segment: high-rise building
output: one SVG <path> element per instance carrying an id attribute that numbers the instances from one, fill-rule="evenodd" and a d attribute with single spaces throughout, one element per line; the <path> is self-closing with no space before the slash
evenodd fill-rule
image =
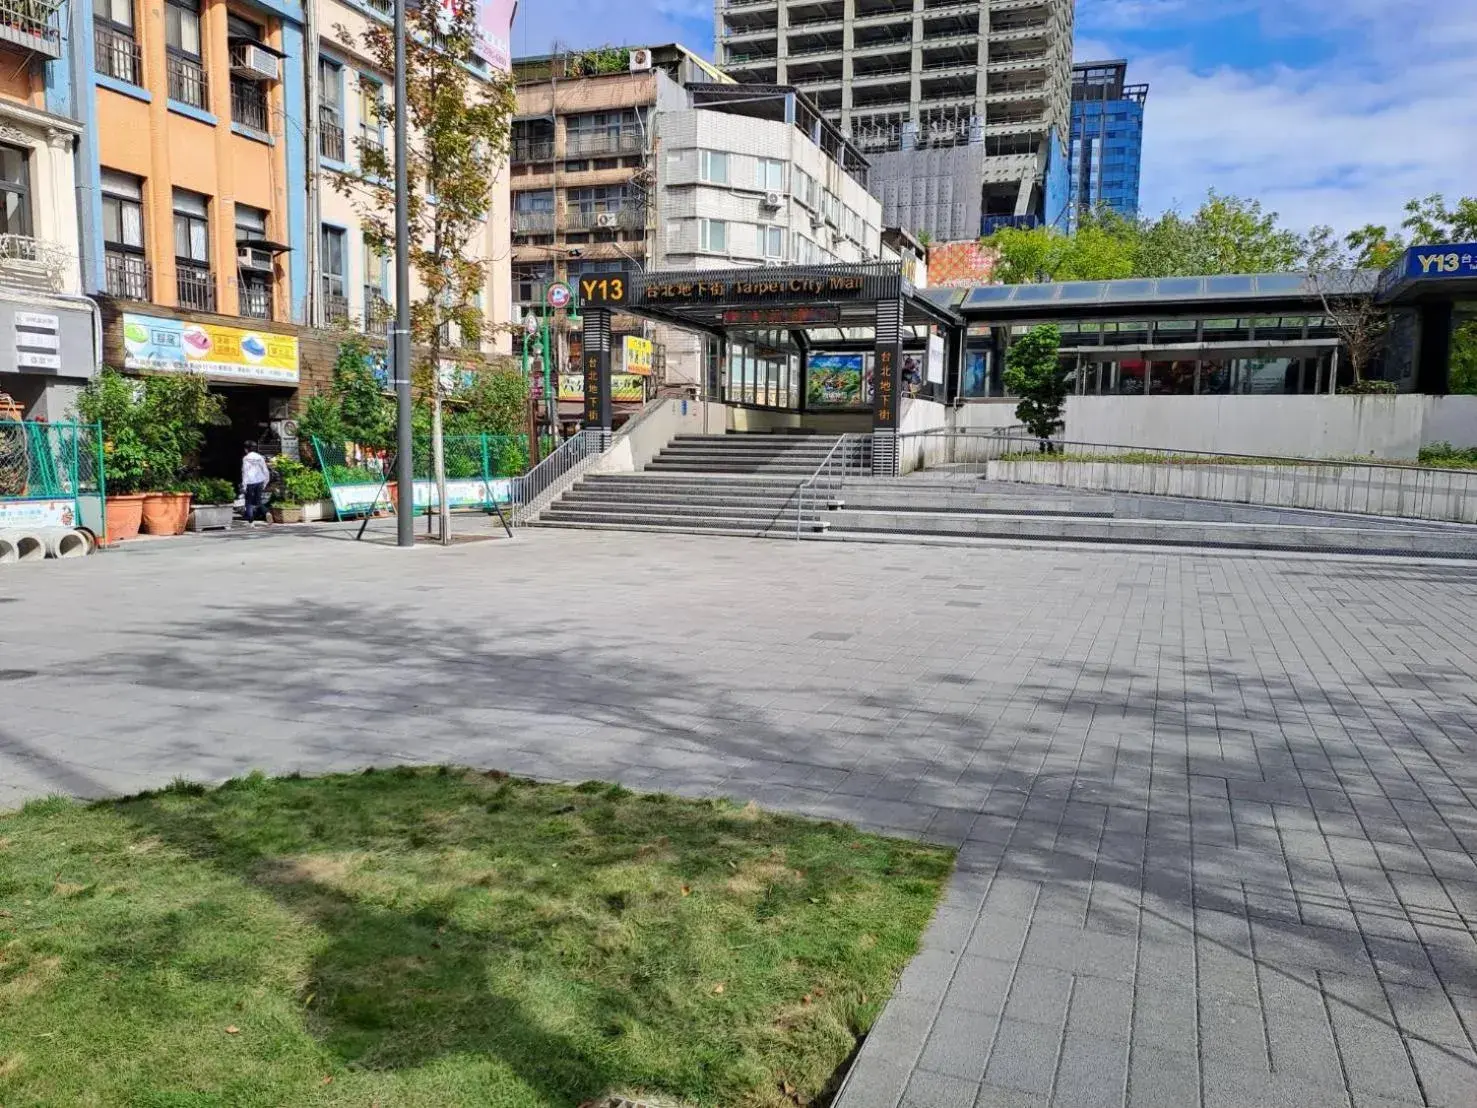
<path id="1" fill-rule="evenodd" d="M 1069 223 L 1074 229 L 1084 214 L 1104 207 L 1130 219 L 1138 217 L 1145 102 L 1150 88 L 1147 84 L 1126 84 L 1126 61 L 1114 60 L 1078 63 L 1073 68 L 1069 170 L 1070 180 Z"/>
<path id="2" fill-rule="evenodd" d="M 872 165 L 871 189 L 883 201 L 885 222 L 941 240 L 976 238 L 1003 223 L 1064 222 L 1067 204 L 1067 147 L 1074 0 L 715 0 L 719 65 L 743 82 L 799 86 L 866 154 Z"/>

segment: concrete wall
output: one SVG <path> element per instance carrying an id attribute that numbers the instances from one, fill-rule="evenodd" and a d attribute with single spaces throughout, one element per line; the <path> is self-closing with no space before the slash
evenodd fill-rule
<path id="1" fill-rule="evenodd" d="M 709 433 L 704 428 L 708 425 L 721 429 L 725 420 L 719 414 L 724 406 L 696 401 L 667 398 L 648 405 L 641 414 L 626 424 L 613 440 L 611 447 L 589 471 L 598 474 L 635 472 L 643 467 L 678 435 Z"/>
<path id="2" fill-rule="evenodd" d="M 1441 442 L 1448 442 L 1459 447 L 1477 446 L 1477 395 L 1453 395 L 1449 396 L 1424 396 L 1424 412 L 1421 441 L 1423 445 Z"/>
<path id="3" fill-rule="evenodd" d="M 1007 400 L 966 402 L 953 412 L 953 426 L 961 429 L 978 430 L 990 430 L 1009 427 L 1018 427 L 1020 422 L 1015 413 L 1017 401 L 1012 398 Z"/>
<path id="4" fill-rule="evenodd" d="M 898 430 L 900 434 L 906 434 L 946 428 L 949 426 L 949 409 L 941 403 L 906 396 L 902 402 L 901 418 Z"/>
<path id="5" fill-rule="evenodd" d="M 736 407 L 729 407 L 727 431 L 737 433 L 765 433 L 775 431 L 806 429 L 818 434 L 866 433 L 871 430 L 871 411 L 802 414 L 794 412 Z"/>

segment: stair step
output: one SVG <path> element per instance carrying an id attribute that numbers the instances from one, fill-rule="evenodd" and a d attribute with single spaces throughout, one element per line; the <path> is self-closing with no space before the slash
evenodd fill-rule
<path id="1" fill-rule="evenodd" d="M 707 512 L 688 515 L 668 512 L 649 512 L 635 513 L 577 508 L 566 508 L 560 505 L 541 513 L 540 522 L 550 523 L 565 522 L 581 522 L 595 524 L 644 524 L 660 526 L 679 526 L 705 529 L 726 528 L 745 530 L 755 533 L 771 530 L 796 530 L 796 522 L 793 515 L 779 518 L 763 515 L 751 516 L 730 512 L 720 516 Z M 801 530 L 822 530 L 829 522 L 812 516 L 801 521 Z"/>

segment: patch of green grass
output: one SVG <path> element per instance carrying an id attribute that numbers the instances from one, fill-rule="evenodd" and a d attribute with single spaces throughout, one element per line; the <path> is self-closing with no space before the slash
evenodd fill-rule
<path id="1" fill-rule="evenodd" d="M 609 1091 L 642 1092 L 702 1106 L 786 1106 L 817 1096 L 873 1020 L 930 916 L 953 860 L 950 852 L 734 805 L 636 794 L 600 782 L 565 788 L 455 769 L 398 770 L 314 779 L 246 777 L 209 791 L 181 782 L 148 797 L 89 805 L 43 800 L 0 818 L 0 1105 L 478 1105 L 566 1108 Z"/>

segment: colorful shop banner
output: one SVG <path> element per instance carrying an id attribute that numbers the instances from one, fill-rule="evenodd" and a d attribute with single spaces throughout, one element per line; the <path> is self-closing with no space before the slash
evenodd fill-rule
<path id="1" fill-rule="evenodd" d="M 856 407 L 864 403 L 863 390 L 864 354 L 813 354 L 808 360 L 807 383 L 807 405 L 812 408 Z"/>
<path id="2" fill-rule="evenodd" d="M 653 341 L 637 336 L 623 336 L 622 353 L 622 369 L 627 374 L 648 376 L 652 373 L 653 351 Z"/>
<path id="3" fill-rule="evenodd" d="M 0 530 L 12 528 L 59 527 L 71 528 L 77 526 L 76 511 L 76 501 L 70 497 L 47 499 L 0 499 Z"/>
<path id="4" fill-rule="evenodd" d="M 492 479 L 471 478 L 447 480 L 447 502 L 452 509 L 488 509 L 495 501 L 506 505 L 512 501 L 512 479 Z M 331 486 L 330 490 L 335 509 L 339 516 L 360 515 L 373 510 L 393 511 L 395 507 L 388 484 L 365 484 Z M 414 504 L 417 512 L 433 510 L 439 506 L 435 481 L 418 479 L 414 484 Z"/>
<path id="5" fill-rule="evenodd" d="M 624 402 L 641 402 L 645 400 L 645 378 L 641 375 L 626 373 L 612 373 L 611 378 L 611 401 Z M 584 379 L 582 374 L 574 373 L 560 373 L 558 384 L 558 400 L 563 401 L 584 402 Z"/>
<path id="6" fill-rule="evenodd" d="M 127 313 L 123 318 L 125 369 L 199 373 L 222 379 L 294 386 L 299 382 L 299 340 L 294 336 Z"/>

